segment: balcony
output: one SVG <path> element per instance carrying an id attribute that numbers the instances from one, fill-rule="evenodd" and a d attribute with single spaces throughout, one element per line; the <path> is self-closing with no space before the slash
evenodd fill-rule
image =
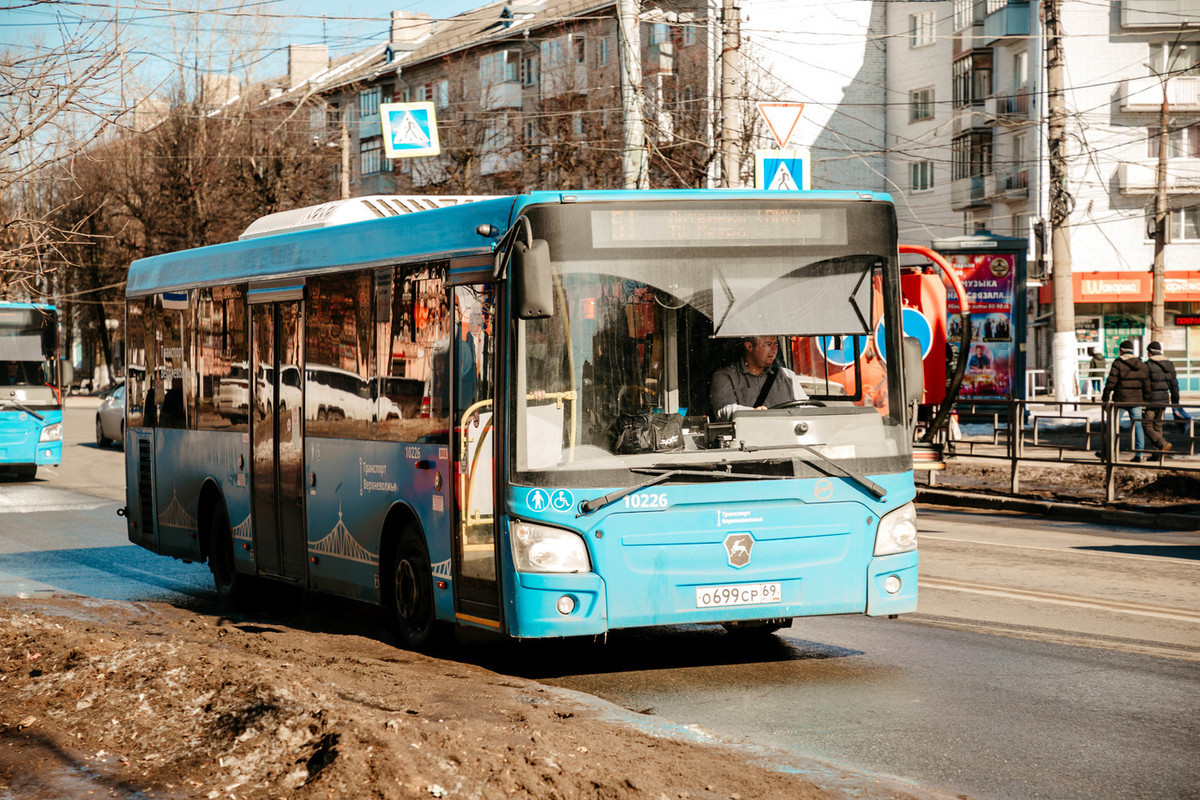
<path id="1" fill-rule="evenodd" d="M 1162 28 L 1179 29 L 1181 25 L 1188 27 L 1200 27 L 1200 0 L 1121 0 L 1121 26 L 1127 28 Z"/>
<path id="2" fill-rule="evenodd" d="M 985 197 L 992 201 L 1011 202 L 1024 200 L 1029 197 L 1030 172 L 1027 168 L 1003 173 L 997 172 L 985 177 Z"/>
<path id="3" fill-rule="evenodd" d="M 1148 160 L 1124 163 L 1119 166 L 1117 175 L 1119 190 L 1124 194 L 1139 195 L 1152 194 L 1156 191 L 1157 181 L 1157 160 Z M 1189 193 L 1200 190 L 1200 158 L 1170 158 L 1167 165 L 1166 188 L 1169 193 Z"/>
<path id="4" fill-rule="evenodd" d="M 986 199 L 986 182 L 984 176 L 979 176 L 953 180 L 951 184 L 951 197 L 950 202 L 953 210 L 958 211 L 987 205 Z"/>
<path id="5" fill-rule="evenodd" d="M 988 128 L 989 120 L 986 110 L 986 101 L 977 105 L 958 106 L 953 109 L 954 115 L 952 122 L 952 135 L 956 136 L 961 135 L 973 130 L 978 130 Z"/>
<path id="6" fill-rule="evenodd" d="M 492 110 L 504 108 L 520 108 L 522 104 L 522 87 L 516 80 L 492 83 L 482 87 L 481 94 L 481 105 L 484 110 Z"/>
<path id="7" fill-rule="evenodd" d="M 1032 90 L 1024 88 L 1008 94 L 997 95 L 987 98 L 985 108 L 985 115 L 989 124 L 996 125 L 1015 125 L 1032 121 L 1031 108 L 1034 104 Z"/>
<path id="8" fill-rule="evenodd" d="M 988 14 L 984 20 L 984 43 L 989 44 L 1007 37 L 1028 36 L 1030 31 L 1030 4 L 1026 2 L 1007 2 L 1000 8 Z"/>
<path id="9" fill-rule="evenodd" d="M 1123 112 L 1159 112 L 1163 101 L 1162 85 L 1158 77 L 1152 76 L 1121 81 L 1119 109 Z M 1167 99 L 1171 112 L 1200 112 L 1200 77 L 1184 76 L 1171 78 L 1167 82 Z"/>

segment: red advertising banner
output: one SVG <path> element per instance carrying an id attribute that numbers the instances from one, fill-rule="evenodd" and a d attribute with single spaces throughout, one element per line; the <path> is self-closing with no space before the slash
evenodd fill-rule
<path id="1" fill-rule="evenodd" d="M 1015 255 L 1006 253 L 948 254 L 944 256 L 958 273 L 970 302 L 971 342 L 964 379 L 958 396 L 966 401 L 1009 400 L 1013 395 L 1015 361 L 1013 334 Z M 948 341 L 955 344 L 961 332 L 958 301 L 953 295 L 947 298 L 948 324 Z"/>

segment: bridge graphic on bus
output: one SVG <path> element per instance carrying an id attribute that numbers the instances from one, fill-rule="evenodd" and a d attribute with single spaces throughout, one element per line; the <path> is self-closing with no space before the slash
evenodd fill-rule
<path id="1" fill-rule="evenodd" d="M 248 513 L 246 517 L 242 522 L 232 528 L 232 536 L 235 541 L 241 541 L 252 542 L 252 531 L 253 531 L 251 518 Z"/>
<path id="2" fill-rule="evenodd" d="M 173 489 L 170 503 L 158 514 L 158 525 L 194 531 L 198 529 L 198 521 L 189 514 L 178 500 L 175 490 Z"/>
<path id="3" fill-rule="evenodd" d="M 327 556 L 336 557 L 369 565 L 376 565 L 380 562 L 378 554 L 372 553 L 365 548 L 355 540 L 347 526 L 343 522 L 341 509 L 339 512 L 338 522 L 327 535 L 309 546 L 310 553 Z"/>

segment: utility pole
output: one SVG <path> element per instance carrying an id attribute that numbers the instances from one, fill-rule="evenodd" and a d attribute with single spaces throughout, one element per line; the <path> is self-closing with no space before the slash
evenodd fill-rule
<path id="1" fill-rule="evenodd" d="M 1151 340 L 1162 341 L 1165 324 L 1165 249 L 1168 222 L 1167 191 L 1167 171 L 1169 152 L 1169 125 L 1170 109 L 1168 84 L 1183 31 L 1183 27 L 1164 55 L 1162 71 L 1155 69 L 1151 63 L 1150 69 L 1155 72 L 1160 81 L 1162 93 L 1158 135 L 1158 152 L 1156 177 L 1154 229 L 1154 251 L 1152 272 Z"/>
<path id="2" fill-rule="evenodd" d="M 622 172 L 624 189 L 645 189 L 649 187 L 647 160 L 647 150 L 642 102 L 642 74 L 639 20 L 639 0 L 618 0 L 617 11 L 618 15 L 619 53 L 623 126 Z"/>
<path id="3" fill-rule="evenodd" d="M 1076 401 L 1078 395 L 1077 374 L 1078 369 L 1069 221 L 1073 199 L 1069 193 L 1066 146 L 1066 110 L 1064 92 L 1064 74 L 1059 0 L 1046 0 L 1043 5 L 1047 73 L 1049 178 L 1054 332 L 1052 342 L 1052 373 L 1056 402 Z"/>
<path id="4" fill-rule="evenodd" d="M 1165 250 L 1167 221 L 1167 174 L 1169 139 L 1168 131 L 1170 111 L 1168 93 L 1168 78 L 1166 74 L 1159 75 L 1162 91 L 1158 137 L 1158 152 L 1156 178 L 1154 229 L 1154 243 L 1152 276 L 1151 340 L 1161 342 L 1165 320 Z"/>
<path id="5" fill-rule="evenodd" d="M 722 66 L 721 85 L 721 129 L 722 185 L 726 188 L 740 187 L 740 144 L 739 139 L 740 127 L 739 100 L 740 74 L 740 10 L 735 4 L 736 0 L 723 0 Z"/>

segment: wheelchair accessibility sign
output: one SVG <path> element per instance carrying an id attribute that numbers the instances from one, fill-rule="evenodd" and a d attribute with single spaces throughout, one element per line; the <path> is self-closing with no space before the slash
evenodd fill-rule
<path id="1" fill-rule="evenodd" d="M 380 104 L 385 156 L 390 159 L 407 157 L 439 155 L 440 151 L 434 107 L 432 102 Z"/>

